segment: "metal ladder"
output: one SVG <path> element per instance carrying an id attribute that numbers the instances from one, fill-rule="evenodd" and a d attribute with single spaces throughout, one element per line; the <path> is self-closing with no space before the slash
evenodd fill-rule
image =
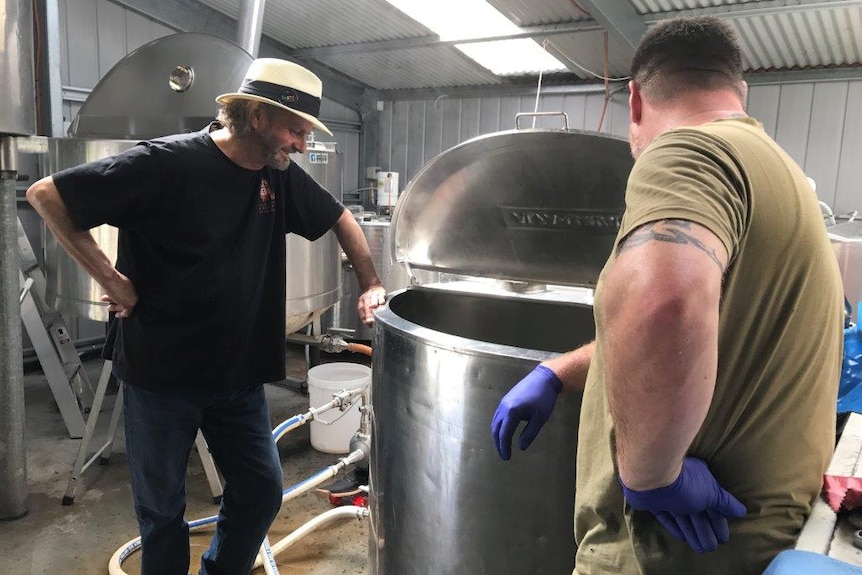
<path id="1" fill-rule="evenodd" d="M 31 341 L 71 438 L 76 439 L 82 437 L 85 427 L 83 413 L 91 409 L 94 396 L 94 391 L 76 349 L 70 333 L 60 313 L 48 307 L 45 301 L 46 280 L 38 264 L 34 252 L 19 217 L 17 223 L 17 242 L 20 270 L 19 275 L 22 287 L 20 299 L 22 322 Z"/>
<path id="2" fill-rule="evenodd" d="M 86 427 L 69 482 L 62 500 L 62 505 L 72 505 L 76 496 L 80 476 L 98 459 L 100 464 L 104 465 L 108 463 L 111 455 L 121 413 L 123 409 L 123 390 L 124 384 L 120 384 L 108 429 L 106 442 L 87 460 L 89 445 L 93 437 L 104 398 L 111 376 L 112 360 L 105 360 L 96 390 L 93 406 L 87 419 Z M 196 437 L 195 444 L 211 490 L 214 503 L 219 503 L 223 493 L 222 483 L 207 444 L 199 429 Z"/>
<path id="3" fill-rule="evenodd" d="M 101 464 L 106 464 L 110 457 L 122 408 L 123 389 L 120 385 L 110 422 L 106 441 L 88 461 L 87 456 L 111 376 L 112 361 L 108 360 L 104 363 L 96 390 L 92 385 L 61 314 L 48 306 L 45 301 L 46 281 L 19 217 L 17 221 L 17 244 L 20 267 L 19 277 L 22 285 L 20 300 L 22 321 L 34 348 L 71 439 L 82 439 L 68 485 L 62 501 L 62 505 L 71 505 L 74 501 L 80 476 L 98 457 Z M 221 501 L 222 485 L 207 445 L 200 431 L 195 441 L 215 502 Z"/>

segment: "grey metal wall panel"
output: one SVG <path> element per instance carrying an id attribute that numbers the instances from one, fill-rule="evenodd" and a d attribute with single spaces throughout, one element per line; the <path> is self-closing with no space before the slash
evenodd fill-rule
<path id="1" fill-rule="evenodd" d="M 479 135 L 479 126 L 481 103 L 481 99 L 477 98 L 469 98 L 461 101 L 460 136 L 459 142 L 463 142 L 473 138 Z"/>
<path id="2" fill-rule="evenodd" d="M 440 103 L 442 114 L 442 127 L 441 140 L 442 150 L 446 150 L 455 146 L 460 142 L 461 100 L 445 98 Z"/>
<path id="3" fill-rule="evenodd" d="M 99 56 L 98 60 L 99 68 L 99 78 L 103 77 L 127 52 L 126 23 L 126 10 L 106 0 L 99 0 L 97 12 L 98 48 Z"/>
<path id="4" fill-rule="evenodd" d="M 91 88 L 97 83 L 100 77 L 99 70 L 98 32 L 97 27 L 97 0 L 75 0 L 73 8 L 64 10 L 66 19 L 65 24 L 67 39 L 67 45 L 66 58 L 68 62 L 68 76 L 63 77 L 63 84 Z"/>
<path id="5" fill-rule="evenodd" d="M 485 134 L 500 131 L 500 105 L 501 99 L 498 97 L 490 97 L 481 99 L 479 127 L 479 134 Z"/>
<path id="6" fill-rule="evenodd" d="M 443 151 L 442 138 L 442 112 L 439 99 L 427 104 L 424 111 L 424 133 L 423 144 L 424 148 L 423 157 L 426 162 L 430 159 L 437 156 Z M 405 181 L 411 179 L 415 174 L 404 174 Z"/>
<path id="7" fill-rule="evenodd" d="M 762 123 L 766 132 L 771 136 L 775 137 L 778 121 L 778 111 L 781 95 L 781 87 L 778 85 L 769 85 L 765 86 L 754 86 L 749 89 L 747 105 L 747 113 Z"/>
<path id="8" fill-rule="evenodd" d="M 862 111 L 862 81 L 835 81 L 752 86 L 749 92 L 747 107 L 749 114 L 763 123 L 766 131 L 816 180 L 818 196 L 840 214 L 862 208 Z M 515 115 L 521 112 L 533 112 L 536 98 L 525 96 L 494 96 L 461 100 L 447 97 L 415 102 L 406 108 L 406 115 L 397 116 L 397 126 L 381 128 L 388 136 L 378 150 L 384 169 L 386 161 L 402 158 L 409 158 L 401 175 L 402 189 L 424 164 L 440 153 L 474 136 L 515 128 Z M 562 111 L 569 115 L 569 128 L 597 131 L 606 95 L 599 92 L 584 94 L 548 94 L 540 97 L 539 112 Z M 605 111 L 601 132 L 627 137 L 629 123 L 628 93 L 620 91 L 613 93 Z M 540 118 L 535 127 L 555 128 L 561 126 L 559 118 Z M 522 129 L 532 127 L 532 121 L 526 119 L 521 122 Z M 405 162 L 399 160 L 391 162 L 402 166 Z"/>
<path id="9" fill-rule="evenodd" d="M 803 167 L 808 175 L 814 179 L 817 185 L 819 197 L 831 206 L 835 206 L 835 194 L 837 184 L 847 103 L 848 85 L 843 82 L 817 84 L 814 88 L 811 116 L 805 163 Z"/>
<path id="10" fill-rule="evenodd" d="M 425 135 L 425 107 L 429 104 L 425 101 L 410 101 L 407 122 L 407 136 L 406 165 L 404 170 L 400 175 L 399 188 L 403 191 L 408 181 L 408 174 L 416 174 L 425 161 L 425 149 L 424 145 Z"/>
<path id="11" fill-rule="evenodd" d="M 804 166 L 807 147 L 813 90 L 813 84 L 796 84 L 782 86 L 779 108 L 777 129 L 775 139 L 790 155 L 800 166 Z"/>
<path id="12" fill-rule="evenodd" d="M 515 128 L 515 121 L 516 115 L 522 111 L 521 106 L 521 98 L 519 97 L 505 96 L 500 99 L 500 113 L 499 130 L 510 130 Z"/>
<path id="13" fill-rule="evenodd" d="M 559 94 L 553 94 L 540 97 L 537 110 L 535 99 L 532 106 L 531 112 L 535 110 L 540 113 L 547 112 L 564 114 L 568 115 L 566 107 L 565 95 Z M 542 117 L 537 118 L 535 125 L 538 128 L 551 129 L 563 127 L 563 118 L 561 114 L 560 116 Z M 529 126 L 534 125 L 531 120 Z M 522 120 L 522 126 L 524 125 Z"/>
<path id="14" fill-rule="evenodd" d="M 862 210 L 862 136 L 862 108 L 859 104 L 862 100 L 862 81 L 849 82 L 844 128 L 843 134 L 837 186 L 833 208 L 836 213 L 842 213 L 854 210 Z"/>
<path id="15" fill-rule="evenodd" d="M 174 33 L 174 31 L 164 26 L 149 19 L 143 17 L 133 12 L 126 11 L 126 54 L 130 53 L 140 47 L 158 38 L 166 36 Z M 179 53 L 178 58 L 183 57 Z"/>
<path id="16" fill-rule="evenodd" d="M 584 115 L 584 130 L 599 131 L 599 123 L 601 120 L 601 112 L 603 105 L 603 96 L 599 94 L 590 94 L 586 96 Z M 606 121 L 602 121 L 601 132 L 607 131 L 607 125 Z"/>
<path id="17" fill-rule="evenodd" d="M 627 99 L 622 98 L 620 95 L 614 95 L 609 101 L 607 107 L 606 116 L 609 116 L 609 122 L 603 132 L 623 137 L 627 137 L 630 122 L 630 118 Z"/>
<path id="18" fill-rule="evenodd" d="M 380 124 L 378 142 L 379 148 L 377 157 L 378 157 L 377 163 L 381 169 L 392 169 L 390 165 L 392 160 L 391 154 L 393 147 L 402 146 L 404 142 L 393 139 L 392 127 L 393 105 L 392 101 L 384 103 L 384 110 L 379 114 Z"/>
<path id="19" fill-rule="evenodd" d="M 565 96 L 563 109 L 567 113 L 569 121 L 570 128 L 583 130 L 585 129 L 586 107 L 587 96 L 583 94 L 569 94 Z"/>
<path id="20" fill-rule="evenodd" d="M 397 172 L 401 175 L 406 174 L 407 163 L 409 102 L 404 101 L 394 102 L 392 120 L 392 135 L 393 141 L 404 142 L 405 145 L 393 147 L 390 158 L 390 163 L 389 167 L 383 166 L 384 169 Z M 399 187 L 402 185 L 399 179 Z"/>

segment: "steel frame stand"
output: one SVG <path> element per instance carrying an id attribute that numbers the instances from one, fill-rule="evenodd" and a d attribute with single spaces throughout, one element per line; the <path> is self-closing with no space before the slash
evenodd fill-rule
<path id="1" fill-rule="evenodd" d="M 105 360 L 98 383 L 92 408 L 88 417 L 80 446 L 66 490 L 62 500 L 62 505 L 73 505 L 78 487 L 78 479 L 98 458 L 100 465 L 105 465 L 109 462 L 120 418 L 123 408 L 123 383 L 120 384 L 106 436 L 106 442 L 87 460 L 87 456 L 90 443 L 93 437 L 108 385 L 111 379 L 112 360 Z M 199 430 L 195 442 L 213 497 L 213 503 L 219 503 L 223 493 L 222 483 L 207 444 L 201 432 Z"/>
<path id="2" fill-rule="evenodd" d="M 303 394 L 308 394 L 308 389 L 307 380 L 304 378 L 296 378 L 288 376 L 285 380 L 273 384 Z M 310 345 L 305 345 L 305 356 L 307 369 L 320 364 L 320 348 Z M 322 335 L 322 329 L 321 314 L 316 314 L 308 327 L 311 331 L 306 335 L 317 336 Z"/>
<path id="3" fill-rule="evenodd" d="M 83 413 L 92 408 L 93 389 L 62 316 L 47 306 L 45 299 L 46 282 L 19 217 L 17 223 L 17 243 L 20 269 L 19 276 L 22 288 L 20 299 L 22 321 L 33 346 L 60 411 L 70 437 L 74 439 L 81 438 L 85 427 Z"/>

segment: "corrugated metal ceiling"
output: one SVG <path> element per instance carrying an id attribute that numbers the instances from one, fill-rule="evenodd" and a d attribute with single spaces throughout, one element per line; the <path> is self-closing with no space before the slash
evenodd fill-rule
<path id="1" fill-rule="evenodd" d="M 569 78 L 595 80 L 605 69 L 603 30 L 609 29 L 607 64 L 610 77 L 627 76 L 631 52 L 624 39 L 627 26 L 643 27 L 676 15 L 712 14 L 727 19 L 739 34 L 748 71 L 794 70 L 862 66 L 862 0 L 629 0 L 629 14 L 608 22 L 597 15 L 594 20 L 583 6 L 604 6 L 595 2 L 568 0 L 488 0 L 491 4 L 542 43 L 570 69 Z M 451 45 L 438 42 L 431 31 L 381 0 L 269 0 L 265 5 L 263 33 L 308 57 L 378 90 L 390 90 L 499 85 L 508 82 L 476 64 Z M 236 19 L 242 0 L 197 0 L 204 4 Z"/>

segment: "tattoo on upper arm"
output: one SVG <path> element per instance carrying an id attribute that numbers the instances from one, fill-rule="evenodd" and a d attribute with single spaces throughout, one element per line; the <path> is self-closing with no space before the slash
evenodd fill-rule
<path id="1" fill-rule="evenodd" d="M 692 245 L 703 252 L 718 265 L 723 274 L 725 270 L 725 264 L 720 260 L 715 252 L 689 233 L 692 227 L 692 223 L 686 220 L 674 219 L 669 219 L 648 223 L 633 232 L 618 246 L 617 254 L 653 241 L 668 242 L 683 245 Z"/>

